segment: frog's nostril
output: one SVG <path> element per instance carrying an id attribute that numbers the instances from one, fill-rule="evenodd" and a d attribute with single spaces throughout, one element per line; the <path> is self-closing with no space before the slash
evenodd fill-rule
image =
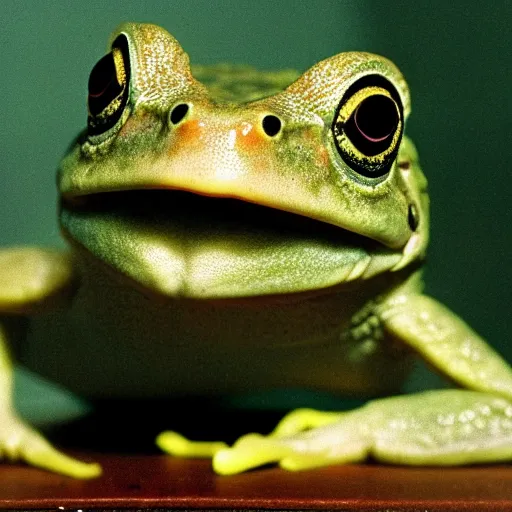
<path id="1" fill-rule="evenodd" d="M 175 106 L 172 110 L 170 114 L 170 120 L 172 124 L 176 125 L 184 119 L 187 114 L 189 110 L 189 106 L 187 104 L 183 103 Z"/>
<path id="2" fill-rule="evenodd" d="M 282 122 L 277 116 L 273 115 L 266 115 L 262 121 L 262 126 L 264 131 L 268 136 L 273 137 L 277 135 L 280 131 L 282 126 Z"/>

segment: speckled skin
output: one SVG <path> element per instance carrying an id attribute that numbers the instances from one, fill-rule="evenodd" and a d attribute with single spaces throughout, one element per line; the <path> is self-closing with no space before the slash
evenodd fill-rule
<path id="1" fill-rule="evenodd" d="M 0 454 L 84 479 L 97 475 L 101 469 L 65 457 L 17 418 L 11 404 L 12 369 L 7 345 L 15 343 L 19 359 L 30 368 L 84 396 L 145 397 L 299 387 L 362 395 L 397 393 L 415 353 L 467 390 L 452 390 L 378 400 L 345 415 L 298 410 L 286 417 L 269 437 L 247 436 L 230 448 L 220 444 L 191 443 L 174 433 L 163 433 L 156 442 L 171 454 L 213 456 L 214 470 L 225 475 L 273 461 L 290 470 L 363 459 L 370 453 L 381 460 L 412 464 L 458 464 L 504 460 L 512 457 L 512 372 L 507 363 L 453 313 L 422 293 L 420 269 L 428 242 L 428 188 L 413 145 L 402 133 L 411 106 L 407 86 L 397 68 L 383 57 L 359 52 L 340 54 L 319 63 L 296 79 L 293 72 L 259 73 L 251 69 L 226 66 L 190 70 L 187 56 L 173 37 L 155 25 L 124 24 L 112 35 L 117 93 L 101 113 L 95 112 L 95 103 L 109 87 L 93 89 L 89 99 L 89 132 L 84 132 L 59 167 L 58 184 L 61 195 L 60 225 L 72 249 L 69 254 L 24 248 L 0 251 L 0 400 Z M 353 141 L 348 126 L 360 105 L 375 96 L 386 107 L 373 115 L 396 118 L 380 152 L 366 151 Z M 11 326 L 20 318 L 29 319 L 24 337 Z"/>

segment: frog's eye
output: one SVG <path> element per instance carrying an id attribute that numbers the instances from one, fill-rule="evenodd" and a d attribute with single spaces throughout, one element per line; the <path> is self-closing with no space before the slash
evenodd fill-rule
<path id="1" fill-rule="evenodd" d="M 112 51 L 97 62 L 90 74 L 88 86 L 88 129 L 89 135 L 100 135 L 114 126 L 120 118 L 128 101 L 130 71 L 128 47 L 126 37 L 122 35 L 113 42 Z"/>
<path id="2" fill-rule="evenodd" d="M 403 109 L 399 94 L 390 82 L 380 75 L 369 75 L 355 82 L 346 92 L 337 109 L 332 128 L 335 142 L 338 152 L 343 159 L 354 171 L 366 177 L 375 178 L 381 177 L 388 173 L 397 154 L 403 130 Z"/>

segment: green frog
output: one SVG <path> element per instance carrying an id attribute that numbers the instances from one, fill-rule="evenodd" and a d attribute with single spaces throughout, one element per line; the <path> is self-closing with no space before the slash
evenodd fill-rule
<path id="1" fill-rule="evenodd" d="M 273 462 L 290 471 L 364 460 L 369 456 L 384 462 L 414 465 L 450 465 L 504 461 L 512 458 L 512 371 L 507 362 L 450 310 L 422 292 L 421 270 L 429 238 L 429 202 L 427 186 L 413 143 L 403 134 L 410 107 L 408 86 L 397 68 L 386 58 L 363 52 L 342 53 L 317 64 L 300 76 L 288 71 L 264 73 L 230 65 L 190 69 L 188 56 L 169 33 L 154 25 L 128 23 L 113 33 L 108 53 L 93 68 L 89 81 L 87 129 L 77 137 L 58 171 L 60 228 L 71 249 L 64 251 L 26 247 L 0 250 L 0 456 L 79 478 L 97 477 L 102 468 L 66 456 L 20 418 L 12 403 L 13 359 L 84 398 L 143 398 L 219 394 L 283 388 L 298 388 L 376 397 L 358 409 L 336 413 L 301 408 L 288 414 L 269 435 L 247 434 L 232 445 L 190 441 L 172 431 L 161 433 L 156 444 L 174 455 L 212 457 L 214 471 L 228 475 Z M 416 356 L 458 385 L 454 388 L 403 395 L 398 394 Z"/>

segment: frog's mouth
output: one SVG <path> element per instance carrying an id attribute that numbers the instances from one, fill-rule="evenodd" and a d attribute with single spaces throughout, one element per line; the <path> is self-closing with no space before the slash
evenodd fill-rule
<path id="1" fill-rule="evenodd" d="M 235 199 L 205 196 L 178 190 L 134 190 L 128 191 L 99 193 L 62 201 L 60 218 L 64 234 L 85 248 L 95 256 L 145 287 L 168 296 L 206 299 L 217 298 L 234 298 L 295 293 L 328 288 L 359 279 L 366 279 L 389 269 L 397 263 L 401 254 L 375 241 L 333 225 L 299 215 Z"/>

